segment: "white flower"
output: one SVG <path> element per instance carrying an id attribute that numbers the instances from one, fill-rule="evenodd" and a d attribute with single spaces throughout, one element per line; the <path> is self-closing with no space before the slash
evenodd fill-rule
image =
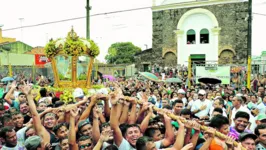
<path id="1" fill-rule="evenodd" d="M 82 39 L 81 40 L 86 47 L 89 48 L 91 47 L 91 45 L 89 41 Z"/>
<path id="2" fill-rule="evenodd" d="M 55 47 L 58 48 L 59 48 L 60 44 L 61 45 L 63 46 L 65 42 L 65 39 L 61 39 L 59 40 L 55 43 Z"/>
<path id="3" fill-rule="evenodd" d="M 83 61 L 82 62 L 86 61 L 86 57 L 84 56 L 80 56 L 78 57 L 79 61 Z"/>

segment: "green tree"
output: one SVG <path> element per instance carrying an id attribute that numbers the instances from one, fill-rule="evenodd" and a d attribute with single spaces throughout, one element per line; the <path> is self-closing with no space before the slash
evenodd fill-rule
<path id="1" fill-rule="evenodd" d="M 111 45 L 108 50 L 108 54 L 106 55 L 105 60 L 110 64 L 118 64 L 133 63 L 134 61 L 134 55 L 139 52 L 141 52 L 141 48 L 140 48 L 136 46 L 130 42 L 119 42 Z"/>

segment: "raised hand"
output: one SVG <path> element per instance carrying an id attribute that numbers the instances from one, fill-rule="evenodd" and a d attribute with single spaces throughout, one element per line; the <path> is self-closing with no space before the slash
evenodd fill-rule
<path id="1" fill-rule="evenodd" d="M 24 83 L 23 89 L 22 87 L 23 93 L 25 93 L 27 95 L 31 94 L 32 87 L 28 84 L 26 84 Z"/>
<path id="2" fill-rule="evenodd" d="M 111 130 L 105 130 L 103 131 L 102 132 L 100 138 L 100 139 L 102 142 L 106 142 L 113 139 L 113 131 Z"/>
<path id="3" fill-rule="evenodd" d="M 164 120 L 166 121 L 168 121 L 166 120 L 171 121 L 171 118 L 166 114 L 168 113 L 164 113 L 163 116 L 164 116 Z"/>
<path id="4" fill-rule="evenodd" d="M 78 110 L 76 109 L 71 109 L 70 112 L 71 117 L 75 118 L 78 114 Z"/>
<path id="5" fill-rule="evenodd" d="M 208 128 L 206 131 L 206 132 L 209 136 L 210 138 L 214 138 L 216 130 L 216 129 L 209 127 Z"/>
<path id="6" fill-rule="evenodd" d="M 133 104 L 137 104 L 137 98 L 131 97 L 130 98 L 129 96 L 128 101 Z"/>
<path id="7" fill-rule="evenodd" d="M 90 103 L 93 107 L 98 101 L 99 94 L 98 96 L 98 94 L 94 94 L 96 95 L 91 96 Z"/>
<path id="8" fill-rule="evenodd" d="M 94 106 L 93 109 L 93 117 L 97 119 L 99 118 L 99 112 L 97 106 Z"/>
<path id="9" fill-rule="evenodd" d="M 147 111 L 149 107 L 149 103 L 148 102 L 144 102 L 142 106 L 142 111 Z"/>
<path id="10" fill-rule="evenodd" d="M 192 121 L 192 128 L 198 131 L 200 131 L 200 129 L 201 125 L 197 122 L 196 121 Z"/>
<path id="11" fill-rule="evenodd" d="M 11 83 L 10 88 L 15 89 L 17 86 L 17 84 L 15 80 Z"/>
<path id="12" fill-rule="evenodd" d="M 118 102 L 120 98 L 119 97 L 117 93 L 113 92 L 111 93 L 110 94 L 110 100 L 112 105 L 116 105 Z"/>
<path id="13" fill-rule="evenodd" d="M 192 129 L 193 127 L 193 122 L 192 121 L 188 121 L 185 123 L 185 127 L 189 129 Z"/>
<path id="14" fill-rule="evenodd" d="M 228 147 L 233 147 L 233 144 L 234 140 L 233 136 L 228 135 L 230 136 L 228 138 L 227 136 L 225 143 L 226 143 Z"/>
<path id="15" fill-rule="evenodd" d="M 190 143 L 186 145 L 180 150 L 189 150 L 193 147 L 193 143 Z"/>
<path id="16" fill-rule="evenodd" d="M 130 102 L 128 101 L 124 101 L 123 103 L 125 104 L 123 105 L 130 106 Z"/>
<path id="17" fill-rule="evenodd" d="M 50 143 L 46 143 L 45 145 L 44 143 L 44 150 L 52 150 L 52 147 Z"/>
<path id="18" fill-rule="evenodd" d="M 155 105 L 150 105 L 148 106 L 149 112 L 149 113 L 153 113 L 153 106 Z"/>
<path id="19" fill-rule="evenodd" d="M 147 93 L 141 92 L 141 94 L 140 95 L 143 102 L 148 102 L 148 98 L 146 94 Z"/>

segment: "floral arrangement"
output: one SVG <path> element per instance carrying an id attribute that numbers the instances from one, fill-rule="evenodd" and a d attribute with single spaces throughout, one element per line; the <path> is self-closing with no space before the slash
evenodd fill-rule
<path id="1" fill-rule="evenodd" d="M 88 54 L 93 57 L 95 57 L 99 55 L 100 53 L 100 52 L 99 48 L 93 40 L 89 40 L 91 47 L 89 49 Z"/>
<path id="2" fill-rule="evenodd" d="M 46 56 L 49 58 L 54 57 L 59 51 L 56 47 L 56 40 L 55 42 L 52 38 L 49 43 L 46 45 L 44 49 L 45 49 Z"/>
<path id="3" fill-rule="evenodd" d="M 46 91 L 53 92 L 57 92 L 61 93 L 60 96 L 60 101 L 62 101 L 66 104 L 70 103 L 71 102 L 75 102 L 75 100 L 73 96 L 73 93 L 74 89 L 72 88 L 67 88 L 69 89 L 63 88 L 56 88 L 52 87 L 48 86 L 50 87 L 44 87 L 48 90 Z M 39 90 L 42 88 L 38 86 L 34 86 L 35 93 L 39 93 L 38 94 L 35 99 L 37 101 L 41 98 L 39 92 Z M 91 89 L 98 90 L 105 88 L 105 86 L 103 85 L 92 85 Z M 83 88 L 84 95 L 89 96 L 93 95 L 93 93 L 91 93 L 90 94 L 89 89 L 85 88 Z"/>
<path id="4" fill-rule="evenodd" d="M 70 56 L 80 56 L 84 54 L 90 56 L 90 57 L 94 57 L 98 56 L 100 52 L 99 48 L 93 40 L 89 40 L 81 38 L 79 38 L 72 28 L 72 30 L 68 33 L 68 36 L 64 39 L 59 39 L 55 40 L 55 41 L 51 39 L 49 43 L 45 46 L 45 52 L 48 58 L 50 58 L 56 56 L 61 50 L 66 54 Z"/>

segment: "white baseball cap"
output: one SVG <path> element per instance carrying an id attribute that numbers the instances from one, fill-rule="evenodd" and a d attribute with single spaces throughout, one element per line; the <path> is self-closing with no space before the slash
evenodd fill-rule
<path id="1" fill-rule="evenodd" d="M 205 90 L 199 90 L 198 94 L 205 95 L 206 94 Z"/>
<path id="2" fill-rule="evenodd" d="M 82 89 L 80 88 L 76 88 L 73 93 L 73 97 L 76 98 L 80 98 L 84 97 L 84 94 Z"/>
<path id="3" fill-rule="evenodd" d="M 178 94 L 185 94 L 186 93 L 183 89 L 179 89 L 178 92 Z"/>

